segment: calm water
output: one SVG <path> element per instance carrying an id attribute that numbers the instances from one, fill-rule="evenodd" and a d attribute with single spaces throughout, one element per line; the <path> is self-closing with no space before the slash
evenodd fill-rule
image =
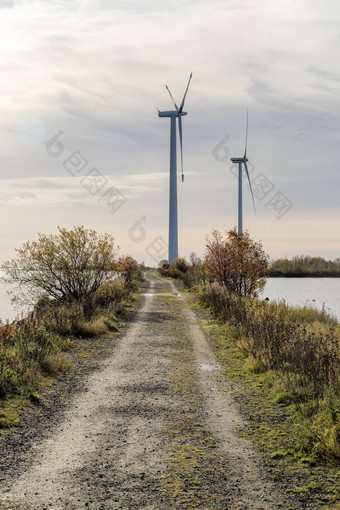
<path id="1" fill-rule="evenodd" d="M 330 312 L 336 316 L 340 322 L 340 278 L 269 278 L 261 296 L 262 300 L 267 297 L 271 300 L 285 299 L 287 304 L 304 306 L 303 305 L 316 307 L 321 310 L 324 305 L 326 311 Z M 4 322 L 6 319 L 13 320 L 18 312 L 12 306 L 9 298 L 6 294 L 7 286 L 0 282 L 0 317 Z"/>
<path id="2" fill-rule="evenodd" d="M 320 310 L 324 307 L 326 311 L 332 313 L 340 322 L 340 278 L 269 278 L 263 291 L 261 297 L 263 299 L 267 297 L 271 300 L 285 299 L 286 303 L 293 305 L 314 307 Z"/>
<path id="3" fill-rule="evenodd" d="M 15 317 L 17 312 L 15 311 L 11 305 L 10 300 L 5 294 L 6 289 L 3 284 L 0 283 L 0 318 L 4 323 L 6 319 L 13 320 Z"/>
<path id="4" fill-rule="evenodd" d="M 21 309 L 15 309 L 11 303 L 11 298 L 7 295 L 7 291 L 11 288 L 7 285 L 6 285 L 0 281 L 0 318 L 4 323 L 6 320 L 13 321 L 16 317 L 18 313 L 21 313 Z M 3 275 L 0 271 L 0 277 Z M 26 312 L 25 308 L 22 312 Z"/>

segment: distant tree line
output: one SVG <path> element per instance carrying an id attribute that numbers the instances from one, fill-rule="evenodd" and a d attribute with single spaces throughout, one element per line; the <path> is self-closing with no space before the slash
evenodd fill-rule
<path id="1" fill-rule="evenodd" d="M 282 258 L 272 261 L 270 265 L 269 273 L 269 277 L 340 277 L 340 257 L 332 261 L 328 261 L 321 257 L 315 257 L 302 255 L 300 256 L 296 256 L 291 259 Z"/>

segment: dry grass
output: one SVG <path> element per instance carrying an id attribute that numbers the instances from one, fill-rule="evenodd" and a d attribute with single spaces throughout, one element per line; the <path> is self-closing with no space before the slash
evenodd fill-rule
<path id="1" fill-rule="evenodd" d="M 79 322 L 77 325 L 77 336 L 86 337 L 90 338 L 99 337 L 109 332 L 109 328 L 104 321 L 101 317 L 89 322 Z"/>

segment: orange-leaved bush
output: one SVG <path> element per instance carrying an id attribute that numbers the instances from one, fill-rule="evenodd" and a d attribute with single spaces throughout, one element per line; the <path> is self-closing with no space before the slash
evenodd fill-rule
<path id="1" fill-rule="evenodd" d="M 250 236 L 248 232 L 238 234 L 236 229 L 232 229 L 224 236 L 215 229 L 207 239 L 205 259 L 205 266 L 208 278 L 210 282 L 217 282 L 225 286 L 227 290 L 234 292 L 241 296 L 256 297 L 265 284 L 266 276 L 268 269 L 269 258 L 263 249 L 261 242 L 255 242 Z"/>

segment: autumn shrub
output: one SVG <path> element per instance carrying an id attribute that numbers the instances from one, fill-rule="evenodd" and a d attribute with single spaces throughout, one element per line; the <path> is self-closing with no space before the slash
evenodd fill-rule
<path id="1" fill-rule="evenodd" d="M 185 258 L 178 257 L 173 260 L 171 264 L 164 260 L 159 263 L 158 270 L 163 276 L 170 277 L 177 279 L 182 279 L 187 272 L 189 268 L 189 266 Z"/>
<path id="2" fill-rule="evenodd" d="M 130 284 L 126 284 L 125 277 L 119 277 L 111 281 L 107 282 L 100 287 L 93 296 L 95 308 L 102 310 L 109 310 L 115 312 L 118 304 L 128 299 L 129 299 L 131 293 Z"/>
<path id="3" fill-rule="evenodd" d="M 268 256 L 264 251 L 261 242 L 255 242 L 250 236 L 248 232 L 238 233 L 235 228 L 223 235 L 215 229 L 207 239 L 205 259 L 205 266 L 208 279 L 211 283 L 216 282 L 223 285 L 229 290 L 241 296 L 256 297 L 265 284 L 269 260 Z"/>
<path id="4" fill-rule="evenodd" d="M 145 268 L 143 264 L 138 264 L 138 262 L 130 256 L 124 256 L 119 257 L 117 264 L 117 270 L 123 279 L 125 289 L 132 292 L 136 291 L 139 287 L 140 283 L 144 281 L 143 272 Z"/>
<path id="5" fill-rule="evenodd" d="M 40 299 L 37 303 L 34 310 L 34 317 L 37 323 L 38 324 L 43 326 L 49 331 L 62 335 L 73 335 L 77 328 L 78 323 L 85 320 L 85 311 L 83 302 L 75 301 L 65 301 L 65 302 L 54 300 L 46 297 Z"/>
<path id="6" fill-rule="evenodd" d="M 182 280 L 186 288 L 198 287 L 207 281 L 211 283 L 216 282 L 224 286 L 229 290 L 241 296 L 256 297 L 264 286 L 266 280 L 269 260 L 268 255 L 264 252 L 261 242 L 255 242 L 247 232 L 239 234 L 235 228 L 223 234 L 215 230 L 207 238 L 205 256 L 203 260 L 194 253 L 190 255 L 189 261 L 183 258 L 177 258 L 170 264 L 163 260 L 159 264 L 158 271 L 164 276 L 176 278 Z"/>
<path id="7" fill-rule="evenodd" d="M 192 252 L 188 261 L 184 258 L 180 257 L 176 258 L 170 265 L 164 259 L 159 263 L 158 272 L 163 276 L 182 280 L 185 288 L 191 289 L 206 282 L 206 275 L 204 261 L 193 252 Z"/>
<path id="8" fill-rule="evenodd" d="M 100 329 L 98 318 L 106 315 L 108 320 L 121 312 L 123 306 L 131 297 L 132 290 L 126 285 L 125 278 L 122 276 L 114 279 L 103 284 L 91 295 L 81 300 L 62 301 L 58 301 L 45 296 L 38 301 L 32 315 L 32 319 L 34 323 L 41 325 L 51 332 L 65 336 L 87 336 L 85 332 L 90 332 L 88 336 L 94 337 L 96 330 L 98 335 L 105 333 L 103 325 Z"/>
<path id="9" fill-rule="evenodd" d="M 29 241 L 16 250 L 17 255 L 14 259 L 4 262 L 1 267 L 5 274 L 3 281 L 16 287 L 11 291 L 19 299 L 25 296 L 32 301 L 44 296 L 48 296 L 58 301 L 81 300 L 91 295 L 105 282 L 111 279 L 117 270 L 117 251 L 113 237 L 108 234 L 99 234 L 95 231 L 79 226 L 69 230 L 58 227 L 58 233 L 53 235 L 38 234 L 38 239 L 34 241 Z"/>

